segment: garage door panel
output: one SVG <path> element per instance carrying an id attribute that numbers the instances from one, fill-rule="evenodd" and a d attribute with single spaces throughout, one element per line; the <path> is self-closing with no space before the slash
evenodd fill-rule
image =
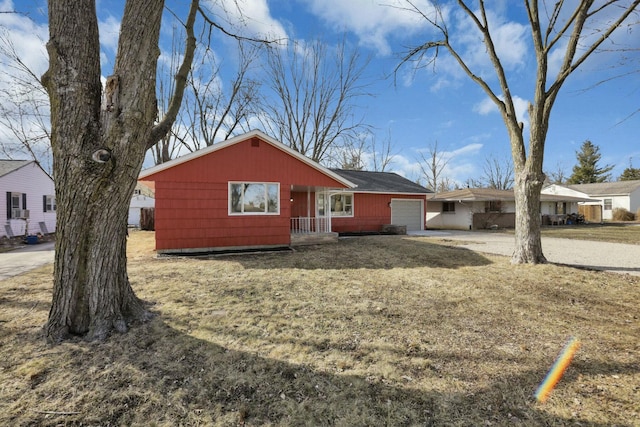
<path id="1" fill-rule="evenodd" d="M 397 225 L 406 225 L 408 230 L 423 230 L 422 208 L 423 204 L 421 200 L 392 200 L 391 215 L 392 224 Z"/>

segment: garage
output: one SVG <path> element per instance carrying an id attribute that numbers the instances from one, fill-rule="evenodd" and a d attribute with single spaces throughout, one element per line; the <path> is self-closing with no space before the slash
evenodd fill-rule
<path id="1" fill-rule="evenodd" d="M 395 225 L 406 225 L 407 231 L 424 230 L 424 223 L 423 200 L 399 199 L 392 199 L 391 204 L 391 223 Z"/>

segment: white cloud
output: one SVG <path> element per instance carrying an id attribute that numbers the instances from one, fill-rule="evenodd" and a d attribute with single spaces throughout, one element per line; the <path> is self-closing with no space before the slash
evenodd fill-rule
<path id="1" fill-rule="evenodd" d="M 527 100 L 517 96 L 513 96 L 512 99 L 518 121 L 523 123 L 526 129 L 529 125 L 528 111 L 529 101 Z M 499 112 L 498 108 L 494 102 L 489 98 L 487 97 L 473 107 L 473 111 L 481 115 L 486 115 Z M 499 98 L 502 100 L 504 99 L 501 95 Z"/>
<path id="2" fill-rule="evenodd" d="M 266 0 L 208 0 L 203 3 L 216 16 L 222 17 L 228 24 L 232 26 L 229 30 L 240 32 L 243 36 L 265 38 L 271 40 L 279 40 L 287 38 L 287 33 L 283 26 L 279 21 L 272 17 Z"/>
<path id="3" fill-rule="evenodd" d="M 375 49 L 381 55 L 389 55 L 392 51 L 388 38 L 393 37 L 405 37 L 428 28 L 425 19 L 417 13 L 407 10 L 407 3 L 396 0 L 381 1 L 377 0 L 303 0 L 311 7 L 311 12 L 339 31 L 350 31 L 357 35 L 362 45 Z M 428 0 L 417 0 L 413 3 L 426 14 L 434 9 Z"/>
<path id="4" fill-rule="evenodd" d="M 114 54 L 117 50 L 121 22 L 113 16 L 109 16 L 104 20 L 99 21 L 99 31 L 100 43 L 102 47 L 108 49 Z"/>
<path id="5" fill-rule="evenodd" d="M 39 75 L 45 72 L 48 67 L 48 57 L 46 51 L 45 44 L 48 37 L 48 27 L 45 25 L 39 25 L 27 17 L 19 14 L 11 13 L 0 13 L 0 27 L 6 30 L 2 32 L 3 41 L 5 41 L 16 50 L 19 55 L 21 60 L 34 74 Z M 15 9 L 12 1 L 8 0 L 0 1 L 0 11 L 10 11 Z M 1 71 L 6 71 L 6 61 L 3 59 L 0 63 Z"/>
<path id="6" fill-rule="evenodd" d="M 527 26 L 513 21 L 508 21 L 507 17 L 488 9 L 487 18 L 492 40 L 503 67 L 507 70 L 512 70 L 523 66 L 528 52 Z M 469 16 L 460 10 L 456 15 L 457 21 L 451 39 L 451 43 L 459 52 L 469 67 L 480 75 L 494 75 L 494 67 L 489 58 L 483 36 Z"/>

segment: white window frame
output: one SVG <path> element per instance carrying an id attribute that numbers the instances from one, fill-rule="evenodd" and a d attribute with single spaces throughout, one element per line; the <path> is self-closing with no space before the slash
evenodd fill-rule
<path id="1" fill-rule="evenodd" d="M 45 212 L 55 212 L 56 210 L 56 205 L 55 196 L 53 195 L 46 195 L 46 208 Z"/>
<path id="2" fill-rule="evenodd" d="M 263 215 L 275 216 L 280 215 L 281 200 L 280 199 L 280 183 L 274 182 L 260 182 L 238 181 L 230 181 L 228 184 L 228 212 L 229 216 L 240 216 Z M 252 211 L 244 212 L 245 206 L 244 200 L 245 196 L 245 192 L 244 185 L 264 185 L 264 192 L 263 196 L 265 201 L 269 199 L 269 186 L 276 186 L 277 192 L 276 198 L 277 202 L 277 207 L 275 212 L 269 212 L 268 203 L 265 202 L 264 211 Z M 234 185 L 241 185 L 243 189 L 240 198 L 240 204 L 241 212 L 237 212 L 233 210 L 232 189 Z"/>
<path id="3" fill-rule="evenodd" d="M 608 211 L 612 210 L 613 206 L 613 199 L 611 198 L 607 198 L 603 200 L 603 209 L 607 211 Z"/>
<path id="4" fill-rule="evenodd" d="M 16 192 L 12 192 L 11 195 L 11 209 L 14 210 L 20 210 L 24 209 L 22 205 L 22 195 L 23 193 Z M 18 201 L 17 207 L 14 203 L 16 197 Z"/>
<path id="5" fill-rule="evenodd" d="M 335 193 L 329 194 L 329 204 L 328 208 L 331 217 L 336 218 L 350 218 L 354 217 L 354 193 Z M 337 214 L 333 209 L 334 205 L 333 200 L 334 197 L 344 197 L 350 197 L 350 204 L 341 202 L 341 214 Z M 316 204 L 318 216 L 321 216 L 318 208 L 322 202 L 320 200 L 320 195 L 325 193 L 318 193 L 318 197 L 316 199 L 317 203 Z M 350 211 L 345 211 L 345 206 L 350 206 Z M 326 211 L 324 216 L 327 216 Z"/>

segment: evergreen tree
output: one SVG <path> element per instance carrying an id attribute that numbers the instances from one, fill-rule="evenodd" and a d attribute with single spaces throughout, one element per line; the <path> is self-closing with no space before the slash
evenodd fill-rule
<path id="1" fill-rule="evenodd" d="M 572 174 L 566 183 L 571 184 L 599 183 L 609 181 L 611 177 L 609 173 L 615 166 L 609 165 L 602 167 L 597 166 L 601 156 L 598 146 L 594 145 L 591 141 L 587 140 L 582 145 L 580 151 L 575 152 L 578 162 L 573 168 Z"/>
<path id="2" fill-rule="evenodd" d="M 630 159 L 629 167 L 626 168 L 623 172 L 618 179 L 618 181 L 640 180 L 640 168 L 634 168 L 632 164 Z"/>

